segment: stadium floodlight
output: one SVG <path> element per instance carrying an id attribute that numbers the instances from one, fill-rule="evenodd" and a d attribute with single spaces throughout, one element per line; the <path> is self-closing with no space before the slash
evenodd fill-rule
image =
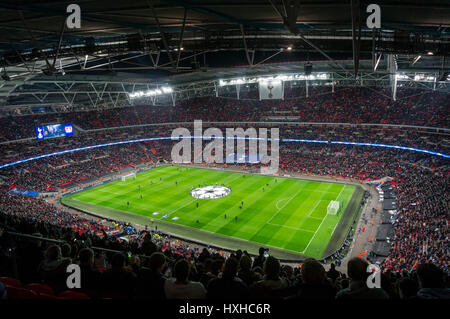
<path id="1" fill-rule="evenodd" d="M 170 87 L 161 87 L 161 89 L 150 90 L 144 91 L 137 91 L 133 93 L 129 93 L 129 97 L 132 98 L 136 98 L 154 96 L 165 94 L 168 94 L 173 92 L 173 89 Z"/>
<path id="2" fill-rule="evenodd" d="M 277 82 L 282 82 L 302 80 L 325 80 L 330 79 L 330 74 L 322 72 L 320 73 L 311 73 L 309 76 L 304 73 L 290 74 L 282 74 L 267 76 L 256 77 L 252 77 L 246 78 L 246 77 L 231 79 L 226 80 L 222 79 L 219 80 L 219 86 L 221 87 L 242 84 L 258 83 Z"/>
<path id="3" fill-rule="evenodd" d="M 397 80 L 408 80 L 409 78 L 407 75 L 398 73 L 396 75 Z"/>
<path id="4" fill-rule="evenodd" d="M 412 74 L 408 75 L 403 73 L 396 73 L 395 76 L 397 81 L 406 81 L 425 82 L 432 82 L 436 81 L 437 77 L 433 75 L 429 75 L 421 73 Z"/>
<path id="5" fill-rule="evenodd" d="M 414 77 L 414 81 L 432 81 L 432 82 L 436 80 L 436 77 L 434 76 L 428 76 L 424 74 L 416 74 Z"/>

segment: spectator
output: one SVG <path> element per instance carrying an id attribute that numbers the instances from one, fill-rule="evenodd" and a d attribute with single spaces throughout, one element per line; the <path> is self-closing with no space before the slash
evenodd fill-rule
<path id="1" fill-rule="evenodd" d="M 67 267 L 71 262 L 71 258 L 63 258 L 61 252 L 61 248 L 57 245 L 52 245 L 46 249 L 44 261 L 39 265 L 39 270 L 42 281 L 48 284 L 53 288 L 55 292 L 59 292 L 67 288 L 66 283 L 66 279 L 67 275 L 66 271 Z"/>
<path id="2" fill-rule="evenodd" d="M 418 265 L 417 270 L 417 275 L 420 289 L 417 293 L 417 296 L 422 299 L 450 299 L 450 289 L 445 287 L 445 278 L 443 272 L 435 265 L 431 263 L 427 263 Z"/>
<path id="3" fill-rule="evenodd" d="M 251 268 L 252 261 L 250 257 L 246 255 L 242 255 L 240 259 L 239 266 L 238 277 L 243 280 L 244 283 L 249 287 L 255 282 L 259 280 L 259 277 Z"/>
<path id="4" fill-rule="evenodd" d="M 411 299 L 416 298 L 418 289 L 417 284 L 415 281 L 410 278 L 406 277 L 402 278 L 397 281 L 398 293 L 400 299 Z"/>
<path id="5" fill-rule="evenodd" d="M 368 262 L 360 258 L 353 258 L 348 262 L 347 269 L 348 276 L 350 277 L 350 283 L 348 288 L 339 291 L 336 296 L 336 299 L 388 299 L 389 297 L 387 293 L 383 289 L 379 288 L 369 288 L 366 281 L 369 275 L 368 271 L 367 273 Z"/>
<path id="6" fill-rule="evenodd" d="M 123 253 L 116 253 L 113 257 L 111 263 L 111 269 L 106 270 L 102 275 L 102 288 L 104 295 L 113 298 L 129 298 L 133 296 L 135 292 L 136 279 L 136 275 L 126 267 L 126 259 Z"/>
<path id="7" fill-rule="evenodd" d="M 215 260 L 209 258 L 204 261 L 204 270 L 200 275 L 200 282 L 204 285 L 202 286 L 207 287 L 209 283 L 209 281 L 215 278 L 217 278 L 218 273 L 221 271 L 222 267 L 222 263 L 223 263 L 221 259 Z M 203 251 L 202 254 L 204 254 Z"/>
<path id="8" fill-rule="evenodd" d="M 279 260 L 272 256 L 268 256 L 264 263 L 264 275 L 263 279 L 253 284 L 250 288 L 251 295 L 255 298 L 262 299 L 279 299 L 287 296 L 289 286 L 287 280 L 279 278 L 280 270 L 280 265 Z"/>
<path id="9" fill-rule="evenodd" d="M 153 300 L 159 300 L 166 299 L 164 292 L 164 286 L 167 279 L 164 275 L 163 272 L 167 265 L 166 258 L 163 254 L 159 252 L 155 252 L 150 256 L 149 263 L 149 268 L 142 267 L 140 272 L 138 282 L 137 290 L 137 294 L 138 298 L 143 298 Z"/>
<path id="10" fill-rule="evenodd" d="M 23 283 L 30 283 L 39 282 L 40 280 L 39 266 L 44 256 L 44 248 L 41 240 L 30 240 L 25 242 L 17 248 L 17 254 L 22 256 L 21 261 L 18 266 L 20 275 L 20 278 Z M 41 233 L 33 233 L 33 236 L 42 237 Z"/>
<path id="11" fill-rule="evenodd" d="M 210 299 L 222 300 L 231 298 L 239 300 L 245 300 L 248 296 L 248 289 L 246 285 L 240 278 L 236 276 L 238 268 L 238 262 L 235 258 L 231 257 L 226 260 L 225 266 L 220 278 L 212 279 L 209 283 L 207 288 L 208 292 L 207 297 Z"/>
<path id="12" fill-rule="evenodd" d="M 340 276 L 340 274 L 335 268 L 335 264 L 333 263 L 330 264 L 330 269 L 327 273 L 327 277 L 331 279 L 333 283 L 337 280 L 336 279 Z"/>
<path id="13" fill-rule="evenodd" d="M 261 267 L 262 268 L 264 264 L 265 258 L 264 256 L 265 250 L 263 247 L 260 247 L 259 250 L 259 254 L 255 259 L 253 263 L 253 268 L 257 267 Z"/>
<path id="14" fill-rule="evenodd" d="M 88 295 L 93 298 L 99 297 L 98 289 L 101 284 L 101 273 L 95 268 L 94 263 L 94 251 L 89 248 L 82 248 L 79 253 L 79 260 L 81 276 L 81 290 Z"/>
<path id="15" fill-rule="evenodd" d="M 206 290 L 203 285 L 199 282 L 193 282 L 188 280 L 190 270 L 190 266 L 191 267 L 186 259 L 180 259 L 175 263 L 174 270 L 174 278 L 171 278 L 165 281 L 164 288 L 165 294 L 168 299 L 204 299 L 206 296 Z"/>
<path id="16" fill-rule="evenodd" d="M 302 283 L 298 292 L 295 298 L 300 299 L 316 299 L 314 300 L 323 299 L 334 299 L 336 294 L 336 290 L 334 286 L 330 283 L 326 276 L 326 273 L 324 268 L 317 260 L 313 259 L 307 259 L 303 264 L 301 270 Z"/>
<path id="17" fill-rule="evenodd" d="M 67 243 L 65 243 L 61 245 L 61 251 L 62 257 L 67 258 L 71 258 L 71 254 L 72 250 L 71 246 Z"/>

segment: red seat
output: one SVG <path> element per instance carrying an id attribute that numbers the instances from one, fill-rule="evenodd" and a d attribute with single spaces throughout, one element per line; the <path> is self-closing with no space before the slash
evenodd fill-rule
<path id="1" fill-rule="evenodd" d="M 54 291 L 53 290 L 50 286 L 46 284 L 33 283 L 26 286 L 25 289 L 31 290 L 37 293 L 38 294 L 54 295 Z"/>
<path id="2" fill-rule="evenodd" d="M 91 299 L 86 294 L 69 290 L 67 290 L 57 295 L 60 297 L 64 299 Z"/>
<path id="3" fill-rule="evenodd" d="M 2 282 L 5 286 L 20 287 L 22 286 L 21 282 L 18 280 L 14 278 L 10 277 L 0 277 L 0 282 Z"/>
<path id="4" fill-rule="evenodd" d="M 39 297 L 37 293 L 31 290 L 26 289 L 18 287 L 8 286 L 5 285 L 6 290 L 8 299 L 38 299 L 38 297 Z"/>

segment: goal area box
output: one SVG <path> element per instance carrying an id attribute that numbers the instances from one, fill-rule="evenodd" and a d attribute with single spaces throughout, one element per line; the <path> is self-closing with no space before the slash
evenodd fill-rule
<path id="1" fill-rule="evenodd" d="M 128 174 L 121 177 L 122 182 L 123 181 L 126 181 L 128 179 L 136 179 L 136 173 L 131 173 L 133 174 Z"/>

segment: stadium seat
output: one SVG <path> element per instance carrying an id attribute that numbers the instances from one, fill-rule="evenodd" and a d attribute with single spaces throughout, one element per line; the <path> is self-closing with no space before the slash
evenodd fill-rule
<path id="1" fill-rule="evenodd" d="M 66 290 L 59 294 L 58 297 L 60 297 L 64 299 L 91 299 L 86 294 L 69 290 Z"/>
<path id="2" fill-rule="evenodd" d="M 20 287 L 22 286 L 21 282 L 18 280 L 14 278 L 10 277 L 0 277 L 0 282 L 2 282 L 5 286 Z"/>
<path id="3" fill-rule="evenodd" d="M 35 292 L 34 291 L 18 287 L 10 286 L 5 285 L 8 297 L 8 299 L 38 299 L 39 295 Z"/>
<path id="4" fill-rule="evenodd" d="M 25 285 L 25 289 L 31 290 L 35 292 L 40 295 L 42 294 L 49 295 L 54 295 L 54 292 L 52 288 L 46 284 L 33 283 L 26 286 Z"/>

